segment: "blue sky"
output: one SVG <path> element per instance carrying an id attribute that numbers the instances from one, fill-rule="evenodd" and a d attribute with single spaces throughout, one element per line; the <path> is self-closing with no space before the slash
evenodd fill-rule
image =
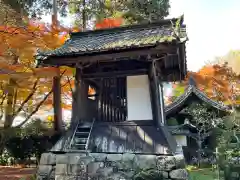
<path id="1" fill-rule="evenodd" d="M 187 46 L 187 55 L 188 69 L 192 71 L 197 71 L 204 65 L 208 62 L 212 60 L 217 56 L 221 56 L 226 54 L 230 50 L 240 49 L 240 21 L 238 20 L 240 17 L 240 0 L 170 0 L 171 4 L 170 15 L 169 17 L 177 17 L 184 14 L 185 18 L 185 23 L 187 26 L 187 31 L 189 39 Z M 64 23 L 68 25 L 71 21 L 71 17 L 67 19 L 64 19 Z M 44 17 L 44 22 L 49 20 L 52 18 Z"/>
<path id="2" fill-rule="evenodd" d="M 178 16 L 183 13 L 185 17 L 185 23 L 187 26 L 187 30 L 189 41 L 187 44 L 187 53 L 188 69 L 195 71 L 199 69 L 208 61 L 213 60 L 217 56 L 225 55 L 228 51 L 236 49 L 240 49 L 240 21 L 238 20 L 240 17 L 240 0 L 170 0 L 171 4 L 170 17 Z"/>

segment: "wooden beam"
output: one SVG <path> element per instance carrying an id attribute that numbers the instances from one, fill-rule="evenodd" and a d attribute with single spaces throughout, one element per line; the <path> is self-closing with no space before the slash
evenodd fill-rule
<path id="1" fill-rule="evenodd" d="M 179 51 L 179 55 L 181 66 L 182 75 L 182 79 L 180 79 L 180 81 L 185 79 L 185 78 L 187 74 L 186 59 L 185 44 L 181 43 L 183 44 L 180 44 Z"/>
<path id="2" fill-rule="evenodd" d="M 91 111 L 91 109 L 89 109 L 88 92 L 89 88 L 89 84 L 82 78 L 80 82 L 80 88 L 81 88 L 79 96 L 78 103 L 79 104 L 78 107 L 79 107 L 78 112 L 79 112 L 78 116 L 80 121 L 87 121 L 91 120 L 89 118 L 89 111 Z"/>
<path id="3" fill-rule="evenodd" d="M 155 107 L 154 106 L 155 110 L 155 116 L 158 126 L 163 126 L 164 124 L 162 120 L 162 116 L 163 118 L 161 107 L 162 109 L 160 102 L 160 98 L 159 85 L 158 81 L 159 83 L 157 76 L 156 63 L 154 60 L 152 63 L 152 68 L 153 84 L 153 90 L 155 101 L 155 105 L 154 103 Z"/>
<path id="4" fill-rule="evenodd" d="M 99 72 L 104 72 L 121 71 L 134 70 L 141 69 L 145 69 L 149 67 L 150 63 L 150 62 L 147 61 L 143 62 L 138 61 L 134 60 L 128 60 L 130 61 L 126 61 L 108 62 L 100 62 L 98 63 L 83 69 L 83 74 L 89 74 Z"/>
<path id="5" fill-rule="evenodd" d="M 134 70 L 118 71 L 103 72 L 99 73 L 84 74 L 81 76 L 85 79 L 95 79 L 102 78 L 123 77 L 134 75 L 141 75 L 149 73 L 147 69 L 137 69 L 139 70 Z"/>
<path id="6" fill-rule="evenodd" d="M 164 98 L 163 89 L 163 85 L 161 81 L 159 83 L 159 78 L 157 78 L 158 85 L 159 89 L 159 100 L 161 116 L 161 121 L 163 125 L 166 125 L 166 120 L 165 111 Z"/>
<path id="7" fill-rule="evenodd" d="M 77 68 L 76 70 L 75 79 L 75 85 L 73 94 L 72 109 L 72 124 L 76 124 L 79 121 L 86 120 L 88 115 L 88 104 L 89 106 L 87 99 L 88 101 L 88 89 L 89 85 L 82 77 L 82 73 L 81 69 Z"/>
<path id="8" fill-rule="evenodd" d="M 79 106 L 79 93 L 81 90 L 80 84 L 81 78 L 81 70 L 77 68 L 76 67 L 75 79 L 74 83 L 75 83 L 72 96 L 72 110 L 71 125 L 77 125 L 79 118 L 78 114 Z"/>
<path id="9" fill-rule="evenodd" d="M 78 63 L 96 62 L 101 61 L 114 61 L 117 59 L 122 58 L 126 58 L 128 59 L 132 57 L 138 57 L 142 55 L 160 54 L 159 55 L 166 53 L 176 53 L 177 46 L 175 45 L 176 46 L 169 44 L 162 44 L 152 47 L 147 47 L 135 49 L 126 50 L 122 51 L 109 51 L 88 55 L 75 55 L 75 57 L 51 57 L 47 60 L 42 61 L 41 64 L 50 65 L 70 65 Z"/>

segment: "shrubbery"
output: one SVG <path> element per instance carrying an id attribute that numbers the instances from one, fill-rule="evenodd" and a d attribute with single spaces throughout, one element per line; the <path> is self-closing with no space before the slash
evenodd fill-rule
<path id="1" fill-rule="evenodd" d="M 239 113 L 237 117 L 235 113 L 231 116 L 227 117 L 223 120 L 223 127 L 221 130 L 221 135 L 219 136 L 218 151 L 218 165 L 220 169 L 224 172 L 224 179 L 228 180 L 234 180 L 239 178 L 237 177 L 233 177 L 234 174 L 239 174 L 236 176 L 240 176 L 240 153 L 239 148 L 240 150 L 239 131 L 239 118 L 240 120 Z"/>
<path id="2" fill-rule="evenodd" d="M 35 157 L 38 159 L 39 159 L 41 154 L 51 148 L 57 140 L 59 136 L 60 135 L 54 134 L 52 136 L 44 135 L 37 136 L 37 135 L 32 136 L 18 137 L 13 137 L 9 139 L 6 143 L 6 148 L 10 156 L 21 162 L 23 162 L 27 159 L 31 157 Z"/>
<path id="3" fill-rule="evenodd" d="M 0 164 L 2 165 L 13 164 L 13 163 L 20 164 L 24 164 L 31 157 L 36 157 L 37 161 L 39 159 L 42 153 L 50 149 L 56 142 L 59 139 L 60 135 L 59 133 L 56 133 L 52 130 L 44 127 L 39 121 L 36 121 L 32 123 L 23 128 L 12 128 L 5 130 L 1 130 L 0 138 L 5 141 L 3 142 L 1 149 L 3 150 L 1 155 L 0 156 Z M 10 162 L 14 160 L 14 162 Z"/>
<path id="4" fill-rule="evenodd" d="M 167 125 L 170 126 L 175 126 L 179 125 L 178 122 L 175 118 L 169 118 L 167 121 Z"/>

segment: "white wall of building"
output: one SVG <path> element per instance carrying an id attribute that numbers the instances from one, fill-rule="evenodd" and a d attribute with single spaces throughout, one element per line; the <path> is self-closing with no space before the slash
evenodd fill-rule
<path id="1" fill-rule="evenodd" d="M 127 100 L 128 116 L 127 120 L 151 120 L 153 119 L 151 103 L 150 96 L 149 80 L 147 75 L 141 75 L 137 76 L 128 76 L 127 79 Z"/>
<path id="2" fill-rule="evenodd" d="M 174 136 L 177 142 L 177 145 L 182 146 L 187 146 L 187 140 L 186 136 L 182 135 L 176 135 Z"/>

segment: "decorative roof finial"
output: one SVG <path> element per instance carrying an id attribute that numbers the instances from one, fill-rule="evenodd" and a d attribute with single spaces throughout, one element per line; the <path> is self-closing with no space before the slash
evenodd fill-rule
<path id="1" fill-rule="evenodd" d="M 196 83 L 194 77 L 192 75 L 188 78 L 190 79 L 188 81 L 190 82 L 188 82 L 190 86 L 195 86 L 196 88 Z"/>

